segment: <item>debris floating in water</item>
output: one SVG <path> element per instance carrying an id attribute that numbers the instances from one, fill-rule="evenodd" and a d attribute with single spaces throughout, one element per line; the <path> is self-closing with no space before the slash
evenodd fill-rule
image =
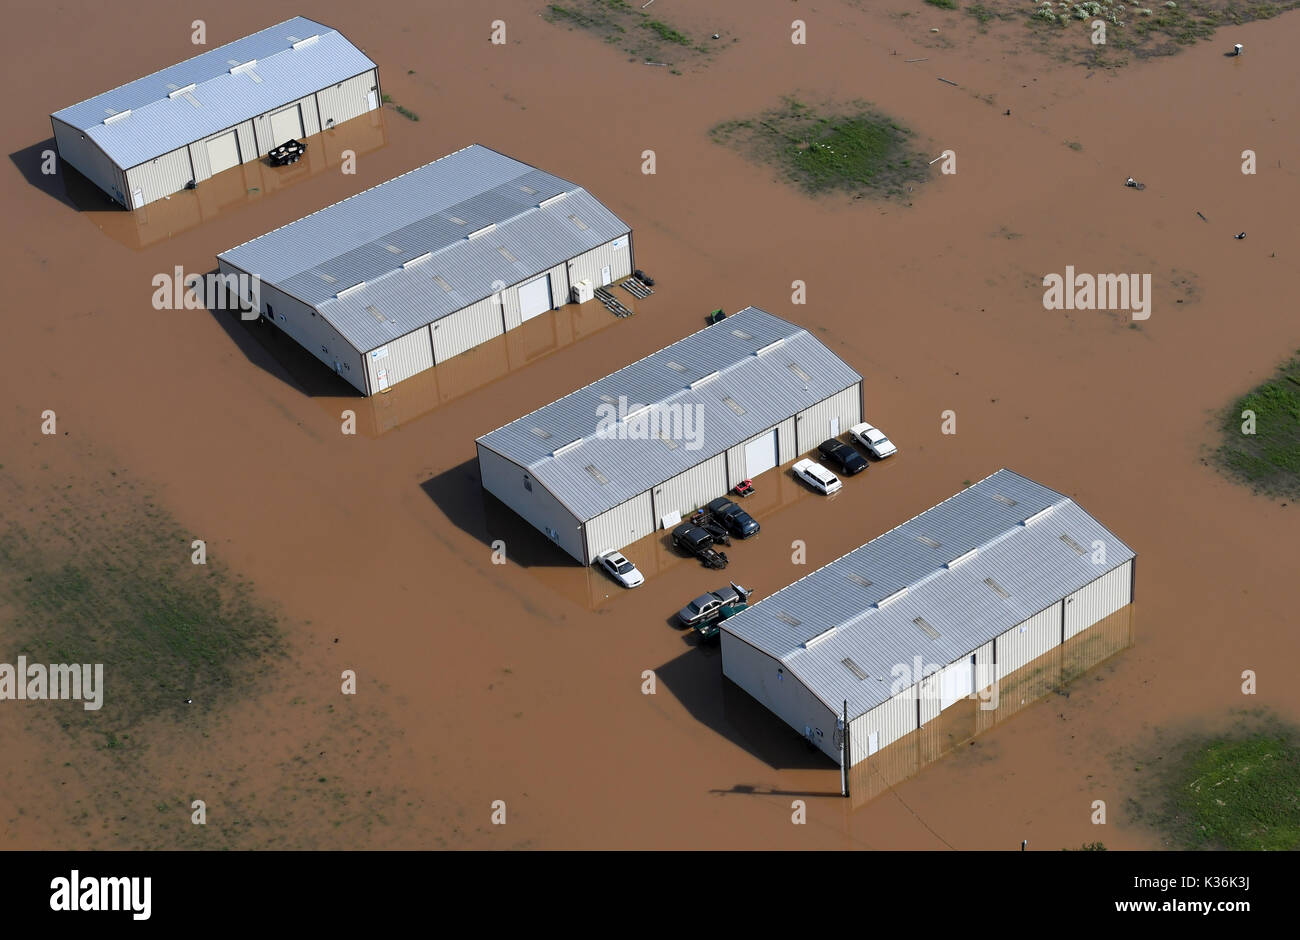
<path id="1" fill-rule="evenodd" d="M 1244 231 L 1232 237 L 1238 240 L 1244 239 L 1246 237 L 1246 233 Z"/>
<path id="2" fill-rule="evenodd" d="M 1244 48 L 1242 44 L 1238 43 L 1234 45 L 1234 56 L 1240 56 L 1243 54 Z"/>
<path id="3" fill-rule="evenodd" d="M 904 63 L 916 63 L 921 62 L 928 61 L 928 57 L 923 57 L 921 58 L 906 59 Z"/>
<path id="4" fill-rule="evenodd" d="M 1208 222 L 1208 219 L 1198 210 L 1196 213 L 1202 220 Z"/>
<path id="5" fill-rule="evenodd" d="M 937 79 L 942 82 L 946 83 L 955 87 L 960 87 L 957 83 L 941 77 Z"/>
<path id="6" fill-rule="evenodd" d="M 1130 177 L 1126 179 L 1125 186 L 1139 190 L 1145 189 L 1145 184 L 1137 181 L 1134 178 Z"/>

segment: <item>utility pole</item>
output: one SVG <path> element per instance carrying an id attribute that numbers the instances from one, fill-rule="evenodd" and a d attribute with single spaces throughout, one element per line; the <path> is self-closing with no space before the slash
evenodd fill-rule
<path id="1" fill-rule="evenodd" d="M 849 725 L 847 715 L 847 700 L 843 700 L 841 744 L 841 770 L 842 796 L 849 798 L 849 758 L 850 754 L 849 737 Z"/>

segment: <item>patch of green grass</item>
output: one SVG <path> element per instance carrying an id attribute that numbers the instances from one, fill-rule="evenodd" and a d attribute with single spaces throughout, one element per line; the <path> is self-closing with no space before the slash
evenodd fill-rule
<path id="1" fill-rule="evenodd" d="M 754 159 L 777 166 L 786 179 L 811 194 L 841 191 L 901 196 L 907 183 L 918 183 L 927 176 L 926 159 L 912 148 L 910 130 L 860 101 L 843 108 L 816 109 L 788 97 L 781 106 L 754 117 L 723 122 L 710 130 L 714 141 L 735 146 Z"/>
<path id="2" fill-rule="evenodd" d="M 115 492 L 118 501 L 107 520 L 89 509 L 84 494 L 61 487 L 58 497 L 43 500 L 48 518 L 10 515 L 0 532 L 0 605 L 11 612 L 0 634 L 7 649 L 38 663 L 103 664 L 103 708 L 89 711 L 74 703 L 51 703 L 66 730 L 93 729 L 107 749 L 128 748 L 131 729 L 146 719 L 169 715 L 179 718 L 187 708 L 206 709 L 244 689 L 282 650 L 277 618 L 254 599 L 250 585 L 227 574 L 215 558 L 200 566 L 191 564 L 190 536 L 150 502 Z"/>
<path id="3" fill-rule="evenodd" d="M 689 46 L 691 42 L 690 38 L 667 24 L 657 20 L 648 20 L 641 23 L 642 27 L 655 33 L 658 37 L 666 42 Z"/>
<path id="4" fill-rule="evenodd" d="M 1252 485 L 1259 491 L 1269 495 L 1300 499 L 1300 350 L 1297 355 L 1281 366 L 1273 377 L 1237 400 L 1223 416 L 1221 426 L 1224 442 L 1217 451 L 1218 463 L 1230 476 Z M 1253 413 L 1253 433 L 1249 433 L 1251 417 Z"/>
<path id="5" fill-rule="evenodd" d="M 1295 851 L 1300 848 L 1300 741 L 1295 730 L 1271 722 L 1262 727 L 1184 743 L 1172 769 L 1164 781 L 1166 806 L 1157 821 L 1183 848 L 1198 849 Z"/>
<path id="6" fill-rule="evenodd" d="M 933 6 L 952 10 L 957 8 L 956 0 L 925 0 L 925 2 Z"/>
<path id="7" fill-rule="evenodd" d="M 393 99 L 390 94 L 386 93 L 382 95 L 382 103 L 391 103 Z"/>
<path id="8" fill-rule="evenodd" d="M 651 62 L 669 67 L 670 74 L 681 74 L 671 55 L 710 55 L 714 50 L 706 41 L 694 41 L 691 36 L 668 21 L 652 16 L 649 12 L 622 0 L 570 0 L 566 3 L 551 3 L 541 15 L 549 22 L 587 31 L 627 53 L 631 62 Z"/>
<path id="9" fill-rule="evenodd" d="M 1100 841 L 1084 843 L 1078 848 L 1074 849 L 1067 848 L 1062 851 L 1107 851 L 1107 847 Z"/>
<path id="10" fill-rule="evenodd" d="M 1080 142 L 1076 141 L 1066 141 L 1065 143 L 1067 147 L 1077 152 L 1084 150 L 1083 146 Z"/>
<path id="11" fill-rule="evenodd" d="M 414 112 L 401 105 L 397 105 L 395 109 L 398 113 L 409 120 L 415 122 L 419 122 L 419 116 Z"/>
<path id="12" fill-rule="evenodd" d="M 1271 18 L 1300 6 L 1300 0 L 1245 0 L 1145 0 L 1140 5 L 1120 0 L 1073 0 L 1064 8 L 1055 2 L 1027 7 L 1015 0 L 981 0 L 981 5 L 998 11 L 999 15 L 1019 17 L 1046 42 L 1057 42 L 1056 37 L 1070 36 L 1064 55 L 1090 67 L 1110 68 L 1125 64 L 1133 58 L 1149 58 L 1175 54 L 1182 48 L 1212 37 L 1220 27 Z M 1097 19 L 1105 23 L 1105 43 L 1079 42 L 1080 34 L 1090 39 Z"/>

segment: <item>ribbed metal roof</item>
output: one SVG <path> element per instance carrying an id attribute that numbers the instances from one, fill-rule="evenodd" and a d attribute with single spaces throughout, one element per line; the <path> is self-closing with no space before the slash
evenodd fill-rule
<path id="1" fill-rule="evenodd" d="M 581 187 L 485 147 L 474 144 L 222 253 L 219 257 L 315 307 L 358 351 L 366 352 L 494 294 L 494 284 L 514 285 L 629 232 L 629 227 Z"/>
<path id="2" fill-rule="evenodd" d="M 478 439 L 481 444 L 524 467 L 580 520 L 588 520 L 861 381 L 861 376 L 804 329 L 751 306 L 629 366 Z M 605 432 L 601 420 L 624 396 L 630 415 L 647 405 L 661 415 L 690 413 L 692 422 L 699 415 L 698 449 L 682 438 L 672 447 L 658 438 L 632 439 Z M 646 412 L 646 428 L 674 428 Z M 623 426 L 635 431 L 635 420 Z"/>
<path id="3" fill-rule="evenodd" d="M 851 719 L 888 700 L 896 665 L 947 666 L 1134 557 L 1132 550 L 1067 497 L 1004 468 L 941 503 L 762 600 L 726 622 L 723 629 L 777 659 L 837 714 L 846 699 Z M 1105 564 L 1092 562 L 1094 540 L 1105 546 Z M 849 658 L 868 678 L 860 679 L 843 661 Z"/>
<path id="4" fill-rule="evenodd" d="M 122 169 L 130 168 L 371 69 L 376 65 L 336 30 L 303 17 L 296 17 L 56 112 L 53 117 L 83 131 Z M 129 111 L 130 115 L 105 123 L 105 119 Z M 231 73 L 231 68 L 252 62 L 257 64 Z"/>

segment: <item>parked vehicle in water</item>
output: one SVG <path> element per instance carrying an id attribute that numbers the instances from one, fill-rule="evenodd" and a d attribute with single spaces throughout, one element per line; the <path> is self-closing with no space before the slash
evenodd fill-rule
<path id="1" fill-rule="evenodd" d="M 634 588 L 643 584 L 645 579 L 636 567 L 618 551 L 609 551 L 598 557 L 598 565 L 625 588 Z"/>
<path id="2" fill-rule="evenodd" d="M 825 467 L 809 459 L 802 459 L 793 465 L 792 470 L 796 477 L 801 480 L 813 489 L 825 495 L 830 495 L 838 491 L 843 487 L 841 481 Z"/>
<path id="3" fill-rule="evenodd" d="M 709 531 L 691 523 L 683 523 L 674 529 L 671 537 L 673 545 L 681 551 L 699 558 L 707 567 L 719 569 L 727 567 L 728 562 L 726 554 L 713 549 L 714 537 Z"/>
<path id="4" fill-rule="evenodd" d="M 839 467 L 846 475 L 853 475 L 868 469 L 868 462 L 854 447 L 839 440 L 833 438 L 825 441 L 819 446 L 819 453 Z"/>
<path id="5" fill-rule="evenodd" d="M 726 529 L 733 535 L 744 540 L 757 534 L 760 529 L 759 523 L 752 516 L 733 501 L 725 497 L 718 497 L 710 502 L 706 507 L 711 515 Z"/>
<path id="6" fill-rule="evenodd" d="M 897 448 L 889 438 L 878 429 L 867 423 L 860 423 L 850 427 L 849 432 L 852 437 L 878 459 L 883 459 L 897 452 Z"/>

